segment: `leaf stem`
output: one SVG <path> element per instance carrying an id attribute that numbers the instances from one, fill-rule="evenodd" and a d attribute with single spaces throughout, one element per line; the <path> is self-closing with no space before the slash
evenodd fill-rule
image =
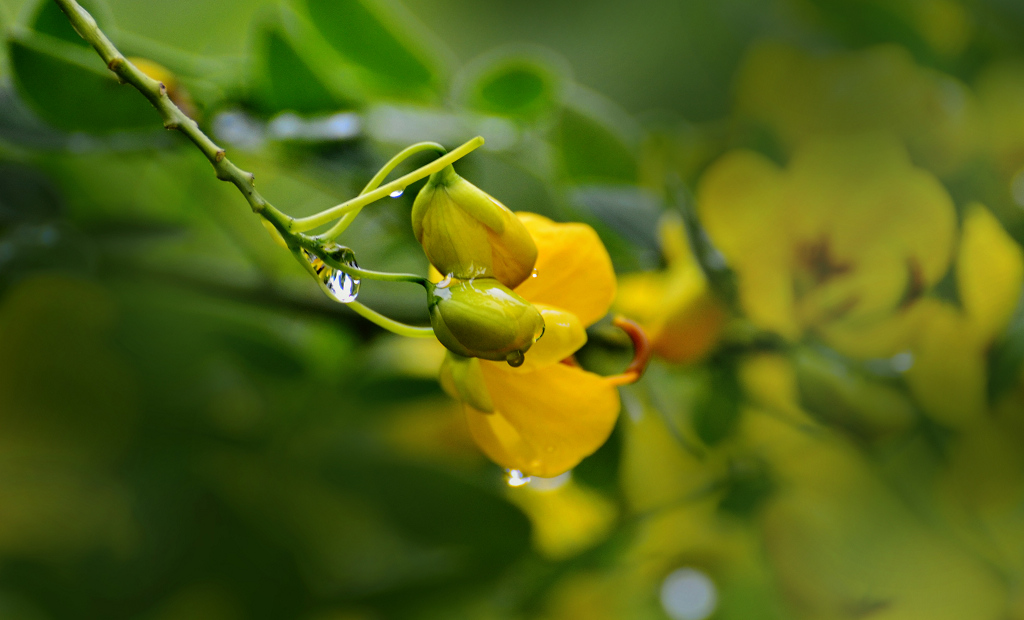
<path id="1" fill-rule="evenodd" d="M 379 326 L 398 335 L 417 338 L 430 338 L 434 337 L 434 333 L 431 327 L 417 327 L 408 325 L 394 320 L 382 315 L 358 302 L 352 302 L 347 305 L 358 314 Z"/>
<path id="2" fill-rule="evenodd" d="M 443 155 L 447 154 L 447 150 L 440 144 L 431 142 L 422 142 L 410 146 L 400 152 L 387 162 L 367 184 L 358 195 L 363 195 L 377 188 L 396 167 L 412 155 L 428 150 L 434 150 Z M 333 227 L 315 238 L 323 240 L 333 240 L 345 231 L 361 210 L 361 208 L 345 214 Z"/>
<path id="3" fill-rule="evenodd" d="M 403 190 L 409 185 L 439 171 L 483 145 L 484 141 L 482 137 L 478 136 L 434 161 L 376 189 L 314 215 L 308 217 L 292 219 L 288 228 L 289 232 L 304 232 L 328 223 L 349 213 L 357 212 L 367 205 L 388 196 L 395 191 Z"/>

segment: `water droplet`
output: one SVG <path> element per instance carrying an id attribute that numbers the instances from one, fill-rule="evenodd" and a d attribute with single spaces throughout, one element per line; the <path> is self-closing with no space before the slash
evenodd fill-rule
<path id="1" fill-rule="evenodd" d="M 544 492 L 557 490 L 571 481 L 573 472 L 569 471 L 558 476 L 550 478 L 533 477 L 530 486 L 531 490 L 535 491 Z"/>
<path id="2" fill-rule="evenodd" d="M 360 279 L 354 278 L 341 270 L 335 269 L 326 263 L 318 256 L 303 249 L 303 253 L 309 261 L 317 275 L 324 290 L 335 300 L 347 304 L 355 301 L 358 297 L 360 285 Z M 326 244 L 323 249 L 324 255 L 336 262 L 358 269 L 354 254 L 351 249 L 337 244 Z"/>
<path id="3" fill-rule="evenodd" d="M 448 274 L 441 280 L 436 284 L 436 287 L 441 288 L 447 288 L 451 284 L 453 279 L 452 274 Z"/>
<path id="4" fill-rule="evenodd" d="M 404 189 L 399 189 L 395 191 L 394 191 L 389 194 L 391 198 L 398 198 L 402 196 L 404 192 Z"/>
<path id="5" fill-rule="evenodd" d="M 713 581 L 703 572 L 692 568 L 680 568 L 669 574 L 662 583 L 660 595 L 660 602 L 667 615 L 674 620 L 704 620 L 712 615 L 717 607 L 718 599 L 717 589 Z"/>
<path id="6" fill-rule="evenodd" d="M 569 471 L 555 477 L 550 478 L 532 477 L 530 488 L 535 491 L 543 492 L 556 490 L 562 487 L 571 481 L 573 472 Z"/>
<path id="7" fill-rule="evenodd" d="M 524 486 L 530 483 L 532 477 L 524 475 L 520 470 L 510 469 L 512 470 L 506 470 L 506 477 L 505 475 L 506 483 L 511 487 L 516 488 Z"/>
<path id="8" fill-rule="evenodd" d="M 507 355 L 506 360 L 508 364 L 512 367 L 518 367 L 522 366 L 525 361 L 525 355 L 520 351 L 513 351 Z"/>

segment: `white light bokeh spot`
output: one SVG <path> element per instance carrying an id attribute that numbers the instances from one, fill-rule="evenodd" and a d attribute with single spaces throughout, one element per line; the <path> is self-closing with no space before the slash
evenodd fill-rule
<path id="1" fill-rule="evenodd" d="M 660 599 L 663 608 L 667 615 L 674 620 L 704 620 L 712 615 L 717 607 L 718 599 L 717 589 L 714 583 L 704 572 L 691 568 L 680 568 L 669 574 L 662 583 Z"/>

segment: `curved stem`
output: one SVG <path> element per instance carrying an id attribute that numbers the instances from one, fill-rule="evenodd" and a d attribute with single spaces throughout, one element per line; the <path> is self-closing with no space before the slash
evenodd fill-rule
<path id="1" fill-rule="evenodd" d="M 357 211 L 369 204 L 385 197 L 398 190 L 404 190 L 407 186 L 432 174 L 439 171 L 483 145 L 484 141 L 482 137 L 478 136 L 434 161 L 385 185 L 315 215 L 304 218 L 296 218 L 289 221 L 288 232 L 305 232 L 328 223 L 349 213 Z"/>
<path id="2" fill-rule="evenodd" d="M 406 282 L 415 283 L 425 286 L 430 282 L 427 278 L 415 274 L 411 274 L 380 272 L 350 266 L 350 265 L 328 261 L 329 265 L 338 269 L 355 278 L 394 282 Z"/>
<path id="3" fill-rule="evenodd" d="M 381 327 L 396 334 L 407 337 L 424 338 L 430 338 L 434 337 L 434 333 L 431 327 L 417 327 L 408 325 L 384 316 L 357 302 L 352 302 L 346 305 L 361 316 Z"/>
<path id="4" fill-rule="evenodd" d="M 422 142 L 408 147 L 397 154 L 368 182 L 359 195 L 365 194 L 377 188 L 396 167 L 412 155 L 428 150 L 434 150 L 443 155 L 448 152 L 441 144 L 430 142 Z M 361 210 L 361 208 L 344 215 L 331 229 L 315 238 L 322 240 L 333 240 L 346 230 Z"/>

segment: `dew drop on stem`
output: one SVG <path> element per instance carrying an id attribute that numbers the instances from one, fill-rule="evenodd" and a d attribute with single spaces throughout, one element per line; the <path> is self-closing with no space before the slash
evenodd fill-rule
<path id="1" fill-rule="evenodd" d="M 322 287 L 329 296 L 340 303 L 351 303 L 357 300 L 360 286 L 360 279 L 351 276 L 343 271 L 334 268 L 327 264 L 318 256 L 304 249 L 303 253 L 313 268 Z M 358 268 L 353 251 L 349 248 L 334 243 L 323 246 L 323 252 L 325 256 L 337 262 L 354 268 Z"/>

